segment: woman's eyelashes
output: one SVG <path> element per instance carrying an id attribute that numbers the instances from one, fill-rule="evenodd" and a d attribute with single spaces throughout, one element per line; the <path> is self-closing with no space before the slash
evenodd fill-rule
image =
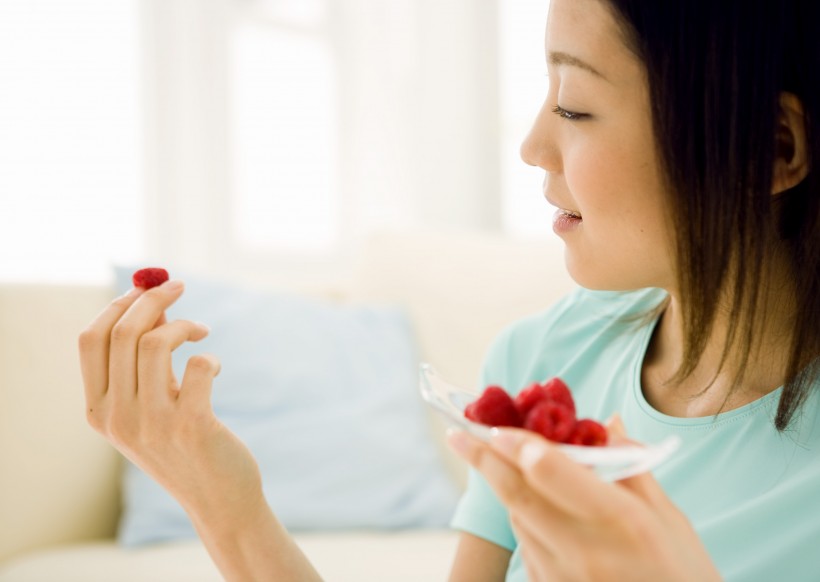
<path id="1" fill-rule="evenodd" d="M 572 121 L 576 121 L 584 119 L 590 116 L 589 114 L 573 112 L 565 109 L 556 104 L 552 109 L 552 112 L 556 114 L 565 119 Z"/>

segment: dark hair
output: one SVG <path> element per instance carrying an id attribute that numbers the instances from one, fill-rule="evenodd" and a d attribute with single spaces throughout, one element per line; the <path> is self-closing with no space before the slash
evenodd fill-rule
<path id="1" fill-rule="evenodd" d="M 779 431 L 786 428 L 820 374 L 820 156 L 820 82 L 820 3 L 815 0 L 607 0 L 620 23 L 628 46 L 645 65 L 653 111 L 654 129 L 672 195 L 671 212 L 676 227 L 677 261 L 685 334 L 684 361 L 674 378 L 680 380 L 693 372 L 706 346 L 723 292 L 730 291 L 732 320 L 723 355 L 724 364 L 731 348 L 743 355 L 734 389 L 741 383 L 760 313 L 761 281 L 765 274 L 764 260 L 773 241 L 786 250 L 795 291 L 793 300 L 797 315 L 792 330 L 789 362 L 774 424 Z M 809 173 L 798 185 L 776 196 L 771 195 L 778 148 L 775 138 L 782 92 L 792 93 L 801 101 L 804 111 Z"/>

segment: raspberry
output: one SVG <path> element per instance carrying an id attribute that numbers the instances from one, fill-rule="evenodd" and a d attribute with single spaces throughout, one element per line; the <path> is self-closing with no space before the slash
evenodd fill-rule
<path id="1" fill-rule="evenodd" d="M 531 384 L 521 391 L 516 397 L 514 402 L 522 418 L 526 418 L 530 411 L 539 403 L 543 401 L 552 401 L 567 407 L 575 415 L 576 411 L 573 398 L 569 389 L 563 381 L 558 378 L 553 378 L 542 385 L 536 382 Z"/>
<path id="2" fill-rule="evenodd" d="M 464 415 L 470 420 L 491 426 L 502 426 L 521 427 L 537 433 L 550 440 L 561 443 L 589 446 L 603 446 L 608 442 L 606 428 L 592 419 L 576 420 L 576 410 L 573 397 L 568 387 L 563 381 L 556 377 L 542 384 L 537 382 L 530 384 L 519 393 L 514 400 L 510 396 L 502 387 L 493 385 L 487 387 L 480 397 L 465 408 Z"/>
<path id="3" fill-rule="evenodd" d="M 596 421 L 589 419 L 581 419 L 576 422 L 571 434 L 566 442 L 570 444 L 588 446 L 605 446 L 608 438 L 606 428 Z"/>
<path id="4" fill-rule="evenodd" d="M 544 384 L 544 391 L 548 399 L 569 408 L 575 417 L 576 409 L 571 392 L 565 383 L 559 378 L 556 377 L 551 379 Z"/>
<path id="5" fill-rule="evenodd" d="M 565 442 L 572 432 L 576 423 L 574 411 L 567 408 L 564 404 L 548 400 L 540 401 L 530 412 L 525 419 L 524 428 L 538 433 L 550 440 L 557 442 Z"/>
<path id="6" fill-rule="evenodd" d="M 542 384 L 535 382 L 522 389 L 514 399 L 514 403 L 518 411 L 522 418 L 526 418 L 527 414 L 541 401 L 546 399 L 546 393 Z"/>
<path id="7" fill-rule="evenodd" d="M 135 287 L 144 287 L 146 290 L 159 285 L 163 283 L 169 279 L 169 274 L 165 269 L 159 268 L 144 268 L 136 271 L 132 276 L 132 282 Z"/>
<path id="8" fill-rule="evenodd" d="M 486 388 L 480 397 L 465 408 L 464 415 L 470 420 L 490 426 L 501 426 L 522 427 L 521 417 L 516 409 L 512 399 L 502 387 L 490 385 Z"/>

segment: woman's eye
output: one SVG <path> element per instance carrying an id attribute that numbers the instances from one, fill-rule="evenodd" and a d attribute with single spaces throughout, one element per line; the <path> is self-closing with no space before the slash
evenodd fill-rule
<path id="1" fill-rule="evenodd" d="M 589 116 L 588 114 L 578 113 L 567 110 L 557 105 L 552 108 L 552 112 L 567 120 L 575 121 L 583 119 Z"/>

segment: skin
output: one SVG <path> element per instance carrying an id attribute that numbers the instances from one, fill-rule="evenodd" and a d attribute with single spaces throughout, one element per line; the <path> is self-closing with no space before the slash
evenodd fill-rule
<path id="1" fill-rule="evenodd" d="M 108 306 L 80 335 L 79 346 L 89 424 L 175 497 L 189 515 L 212 558 L 227 580 L 245 581 L 288 580 L 321 580 L 316 572 L 276 518 L 264 499 L 258 465 L 247 448 L 214 415 L 210 400 L 213 379 L 219 372 L 219 361 L 208 353 L 190 358 L 181 381 L 175 379 L 171 366 L 171 352 L 185 341 L 200 341 L 209 331 L 201 324 L 184 320 L 165 322 L 164 311 L 183 294 L 182 282 L 170 281 L 150 290 L 134 289 Z"/>
<path id="2" fill-rule="evenodd" d="M 666 288 L 674 282 L 671 227 L 663 200 L 665 189 L 653 133 L 648 92 L 642 65 L 621 42 L 615 22 L 599 0 L 584 0 L 576 3 L 560 1 L 552 4 L 546 30 L 546 55 L 549 84 L 548 94 L 521 149 L 521 157 L 527 164 L 545 169 L 544 196 L 551 205 L 581 215 L 582 223 L 571 232 L 560 234 L 565 243 L 565 261 L 570 274 L 581 286 L 593 289 L 636 289 L 660 283 Z M 556 105 L 569 113 L 563 115 L 553 112 Z M 575 114 L 583 116 L 577 120 L 565 118 Z"/>
<path id="3" fill-rule="evenodd" d="M 583 580 L 619 581 L 624 580 L 715 581 L 721 578 L 685 516 L 674 506 L 651 475 L 647 473 L 613 483 L 603 482 L 585 468 L 571 461 L 553 445 L 541 437 L 520 429 L 500 429 L 488 445 L 458 430 L 447 436 L 450 446 L 486 477 L 488 482 L 507 509 L 519 543 L 528 578 L 532 582 Z M 625 436 L 619 420 L 615 419 L 607 426 L 614 443 Z M 505 580 L 503 575 L 493 578 L 474 578 L 478 580 Z"/>
<path id="4" fill-rule="evenodd" d="M 781 386 L 785 378 L 788 339 L 794 314 L 790 306 L 790 278 L 775 241 L 771 243 L 766 276 L 771 285 L 762 282 L 764 312 L 770 315 L 752 347 L 752 368 L 748 368 L 743 390 L 729 395 L 739 365 L 731 365 L 739 358 L 731 354 L 726 367 L 720 369 L 723 341 L 731 323 L 727 310 L 721 311 L 703 357 L 692 375 L 674 387 L 667 384 L 683 359 L 684 334 L 675 264 L 674 224 L 667 209 L 668 194 L 653 130 L 648 87 L 643 65 L 624 43 L 620 30 L 607 4 L 599 0 L 553 1 L 547 25 L 546 55 L 550 84 L 548 95 L 520 151 L 524 162 L 545 169 L 544 194 L 549 203 L 583 218 L 574 230 L 559 233 L 565 243 L 566 265 L 572 277 L 581 285 L 591 289 L 628 290 L 650 287 L 664 288 L 671 298 L 653 337 L 642 372 L 646 399 L 662 412 L 675 416 L 708 416 L 747 404 Z M 795 97 L 785 93 L 781 100 L 782 120 L 776 136 L 785 155 L 776 162 L 774 194 L 792 186 L 806 176 L 805 139 L 802 128 L 802 108 Z M 714 379 L 711 389 L 700 398 L 694 398 Z M 555 114 L 556 105 L 564 112 Z"/>
<path id="5" fill-rule="evenodd" d="M 625 45 L 607 4 L 598 0 L 552 0 L 547 26 L 546 49 L 550 86 L 546 101 L 521 149 L 522 160 L 545 170 L 544 195 L 551 204 L 581 218 L 578 227 L 562 233 L 568 270 L 580 285 L 595 289 L 625 290 L 656 286 L 669 292 L 669 301 L 654 334 L 642 368 L 642 387 L 647 400 L 659 411 L 678 417 L 708 416 L 747 404 L 779 387 L 784 381 L 788 330 L 795 314 L 789 303 L 791 279 L 776 243 L 772 241 L 765 262 L 762 304 L 765 315 L 753 344 L 745 389 L 730 395 L 736 355 L 731 353 L 723 370 L 719 366 L 729 317 L 720 313 L 703 357 L 691 377 L 674 385 L 668 382 L 682 360 L 683 330 L 673 254 L 672 226 L 664 202 L 667 196 L 653 134 L 647 81 L 641 64 Z M 509 511 L 530 580 L 720 580 L 720 576 L 688 521 L 648 473 L 613 483 L 604 483 L 560 453 L 550 442 L 525 431 L 501 429 L 489 445 L 458 431 L 450 436 L 450 446 L 483 475 Z M 808 174 L 802 107 L 793 95 L 783 94 L 777 135 L 781 156 L 775 162 L 774 195 L 797 184 Z M 488 561 L 506 559 L 502 553 L 481 562 L 478 542 L 466 534 L 461 544 L 472 551 L 474 580 L 503 580 L 503 575 L 480 575 Z M 623 436 L 623 428 L 617 421 L 610 433 Z M 450 580 L 469 580 L 470 576 L 455 576 Z M 711 382 L 709 392 L 700 393 Z"/>
<path id="6" fill-rule="evenodd" d="M 712 414 L 724 386 L 721 380 L 707 399 L 686 398 L 699 384 L 668 387 L 662 381 L 680 358 L 681 332 L 669 222 L 663 203 L 663 184 L 652 134 L 647 89 L 642 67 L 623 45 L 613 18 L 601 0 L 552 0 L 546 43 L 551 83 L 547 100 L 521 150 L 524 161 L 545 170 L 544 194 L 552 204 L 581 215 L 580 227 L 564 235 L 567 266 L 572 276 L 584 286 L 603 289 L 666 288 L 671 300 L 653 338 L 642 375 L 647 399 L 661 411 L 682 416 Z M 258 467 L 249 450 L 215 417 L 209 401 L 213 379 L 219 372 L 219 360 L 208 354 L 191 357 L 181 380 L 173 376 L 170 353 L 184 342 L 204 339 L 208 329 L 192 321 L 166 321 L 164 313 L 183 294 L 182 282 L 170 281 L 146 292 L 138 288 L 112 302 L 78 337 L 89 424 L 174 496 L 187 511 L 208 551 L 227 580 L 317 580 L 321 579 L 265 502 Z M 603 483 L 590 472 L 571 462 L 540 437 L 521 431 L 502 430 L 489 446 L 457 432 L 450 445 L 485 476 L 507 507 L 522 544 L 523 555 L 531 580 L 715 580 L 720 578 L 685 517 L 671 503 L 649 473 L 615 483 Z M 469 534 L 462 535 L 450 578 L 452 582 L 503 581 L 511 552 Z M 777 192 L 806 176 L 804 138 L 799 130 L 803 114 L 798 102 L 785 95 L 783 120 L 777 136 L 785 155 L 776 163 Z M 780 385 L 776 364 L 769 370 L 752 370 L 763 381 L 743 399 Z M 772 337 L 778 338 L 776 325 L 787 326 L 790 314 L 771 310 Z M 707 377 L 715 368 L 715 357 L 707 355 L 694 376 Z M 774 343 L 754 347 L 776 363 L 780 353 Z M 589 117 L 565 119 L 551 111 L 556 105 Z M 788 305 L 774 291 L 766 299 L 770 305 Z M 718 322 L 716 339 L 729 322 Z M 578 58 L 597 71 L 579 65 Z"/>

